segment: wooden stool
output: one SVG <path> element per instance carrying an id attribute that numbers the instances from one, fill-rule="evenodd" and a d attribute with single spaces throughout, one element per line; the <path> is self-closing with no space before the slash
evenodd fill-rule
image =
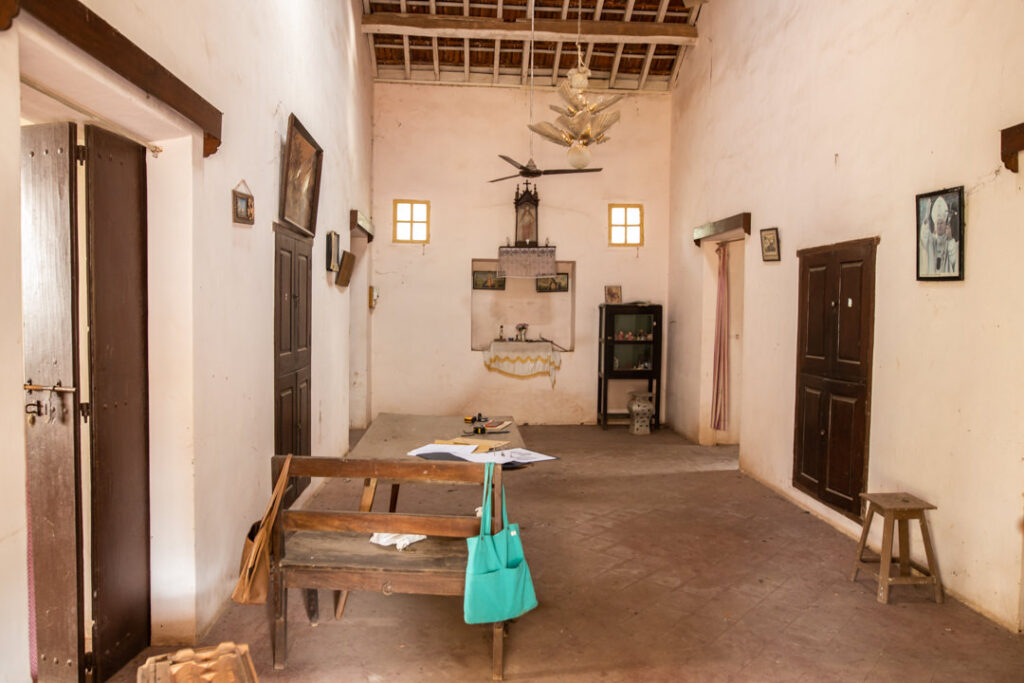
<path id="1" fill-rule="evenodd" d="M 877 601 L 884 604 L 888 603 L 890 586 L 900 584 L 933 584 L 937 603 L 943 603 L 942 585 L 938 573 L 924 510 L 937 509 L 933 505 L 905 492 L 889 493 L 860 493 L 861 497 L 870 503 L 864 523 L 850 580 L 854 582 L 860 569 L 864 568 L 878 577 Z M 864 559 L 863 555 L 872 520 L 877 511 L 883 518 L 883 536 L 881 552 L 879 559 Z M 909 547 L 909 522 L 912 518 L 919 520 L 928 566 L 924 567 L 910 560 Z M 894 530 L 894 520 L 899 522 L 899 576 L 890 576 Z M 911 567 L 918 570 L 924 576 L 912 576 Z M 880 566 L 877 571 L 872 567 L 876 563 Z"/>

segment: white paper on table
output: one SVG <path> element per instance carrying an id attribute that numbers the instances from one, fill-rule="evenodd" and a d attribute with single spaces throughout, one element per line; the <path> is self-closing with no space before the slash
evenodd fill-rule
<path id="1" fill-rule="evenodd" d="M 434 444 L 433 443 L 419 447 L 408 452 L 407 455 L 414 456 L 424 453 L 447 453 L 463 459 L 470 460 L 467 456 L 473 453 L 476 449 L 476 445 L 440 444 Z"/>
<path id="2" fill-rule="evenodd" d="M 488 451 L 480 453 L 473 453 L 462 456 L 468 461 L 476 463 L 486 463 L 490 462 L 498 464 L 503 464 L 511 461 L 511 457 L 507 455 L 507 451 Z"/>
<path id="3" fill-rule="evenodd" d="M 499 451 L 494 454 L 508 458 L 501 462 L 510 461 L 521 463 L 537 462 L 541 461 L 558 459 L 556 457 L 539 453 L 523 448 L 515 448 Z"/>

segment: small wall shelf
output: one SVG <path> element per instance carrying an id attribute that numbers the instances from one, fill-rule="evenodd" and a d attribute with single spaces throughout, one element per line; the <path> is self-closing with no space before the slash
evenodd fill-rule
<path id="1" fill-rule="evenodd" d="M 1015 173 L 1019 172 L 1018 159 L 1019 152 L 1024 151 L 1024 123 L 1001 130 L 1001 157 L 1006 168 Z"/>

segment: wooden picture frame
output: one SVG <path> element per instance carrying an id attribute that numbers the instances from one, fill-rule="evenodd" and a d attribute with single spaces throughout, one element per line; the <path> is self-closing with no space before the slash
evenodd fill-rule
<path id="1" fill-rule="evenodd" d="M 607 285 L 604 287 L 605 293 L 605 304 L 622 304 L 622 298 L 621 285 Z"/>
<path id="2" fill-rule="evenodd" d="M 497 277 L 497 271 L 490 270 L 488 271 L 473 271 L 472 276 L 473 290 L 505 290 L 506 286 L 506 279 Z"/>
<path id="3" fill-rule="evenodd" d="M 254 197 L 250 194 L 236 190 L 232 190 L 232 214 L 234 223 L 250 225 L 254 225 Z"/>
<path id="4" fill-rule="evenodd" d="M 327 232 L 326 249 L 326 270 L 329 272 L 337 272 L 340 266 L 339 255 L 339 234 L 334 231 Z"/>
<path id="5" fill-rule="evenodd" d="M 962 281 L 964 277 L 965 233 L 965 214 L 964 187 L 960 186 L 922 194 L 916 195 L 916 209 L 917 223 L 915 232 L 917 244 L 916 280 L 921 281 Z"/>
<path id="6" fill-rule="evenodd" d="M 552 277 L 541 277 L 535 279 L 536 293 L 569 292 L 569 273 L 559 273 Z"/>
<path id="7" fill-rule="evenodd" d="M 290 114 L 286 142 L 283 154 L 282 167 L 280 207 L 280 220 L 291 228 L 308 235 L 315 236 L 316 223 L 323 156 L 323 150 L 297 118 Z"/>
<path id="8" fill-rule="evenodd" d="M 778 228 L 774 227 L 760 230 L 761 253 L 763 262 L 777 262 L 781 260 L 781 253 Z"/>
<path id="9" fill-rule="evenodd" d="M 346 250 L 342 250 L 340 255 L 338 273 L 336 277 L 335 284 L 344 287 L 349 285 L 354 268 L 356 259 L 355 254 Z"/>

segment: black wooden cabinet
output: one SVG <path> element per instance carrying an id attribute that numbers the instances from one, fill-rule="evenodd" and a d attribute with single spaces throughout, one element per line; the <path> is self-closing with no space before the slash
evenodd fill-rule
<path id="1" fill-rule="evenodd" d="M 618 304 L 601 304 L 600 311 L 598 385 L 597 401 L 598 423 L 606 428 L 610 420 L 628 419 L 628 412 L 610 413 L 608 409 L 608 382 L 620 379 L 647 380 L 647 390 L 653 393 L 654 415 L 651 428 L 660 427 L 660 407 L 662 355 L 662 307 L 658 305 Z"/>

